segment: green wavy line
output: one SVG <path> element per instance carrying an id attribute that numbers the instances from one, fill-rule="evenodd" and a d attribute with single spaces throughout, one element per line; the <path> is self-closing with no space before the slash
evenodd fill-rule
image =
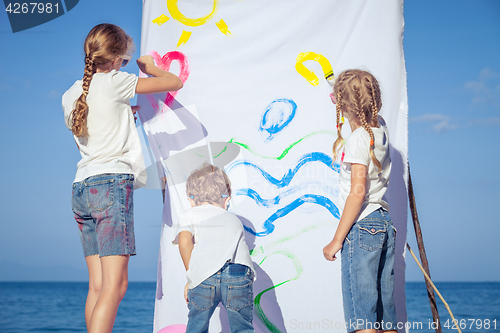
<path id="1" fill-rule="evenodd" d="M 318 134 L 325 134 L 334 135 L 336 134 L 332 131 L 328 130 L 320 130 L 322 131 L 317 131 L 309 134 L 288 146 L 282 153 L 281 155 L 277 157 L 267 156 L 260 154 L 256 152 L 247 144 L 235 141 L 235 138 L 231 138 L 231 140 L 227 142 L 229 143 L 233 143 L 238 145 L 246 149 L 253 154 L 259 157 L 261 157 L 267 159 L 273 159 L 280 160 L 285 157 L 294 146 L 298 144 L 305 139 Z"/>
<path id="2" fill-rule="evenodd" d="M 283 254 L 287 253 L 292 256 L 287 256 L 293 261 L 297 271 L 297 275 L 295 278 L 287 280 L 264 290 L 255 297 L 254 302 L 257 314 L 259 318 L 269 330 L 274 333 L 281 333 L 281 331 L 271 322 L 267 318 L 264 313 L 260 304 L 260 300 L 262 296 L 265 292 L 269 291 L 285 283 L 295 280 L 299 277 L 302 272 L 302 267 L 300 263 L 293 254 L 289 251 L 284 251 L 282 250 L 274 252 L 268 256 L 264 257 L 262 261 L 259 263 L 259 267 L 269 256 L 276 254 Z M 265 248 L 268 249 L 275 246 L 280 245 L 285 242 L 289 241 L 311 230 L 321 227 L 329 225 L 331 223 L 323 223 L 309 226 L 297 232 L 284 237 L 272 242 L 265 245 Z M 261 247 L 249 251 L 251 256 L 255 256 L 266 253 L 265 252 L 264 246 L 259 246 Z"/>
<path id="3" fill-rule="evenodd" d="M 217 158 L 218 157 L 227 150 L 227 144 L 222 151 L 218 154 L 214 156 L 213 157 L 213 158 Z"/>
<path id="4" fill-rule="evenodd" d="M 287 250 L 278 250 L 265 257 L 259 264 L 259 266 L 269 257 L 276 254 L 282 254 L 291 259 L 293 263 L 296 270 L 297 274 L 294 278 L 289 279 L 264 290 L 257 295 L 254 300 L 255 308 L 257 315 L 263 324 L 267 327 L 270 332 L 275 333 L 282 333 L 267 317 L 264 313 L 260 304 L 261 298 L 263 294 L 284 284 L 291 281 L 298 279 L 302 273 L 303 268 L 299 261 L 293 253 Z"/>
<path id="5" fill-rule="evenodd" d="M 227 150 L 227 144 L 222 150 L 222 151 L 217 154 L 212 156 L 212 158 L 216 158 L 218 157 Z M 205 156 L 198 153 L 195 153 L 193 152 L 194 155 L 204 158 Z M 161 149 L 161 146 L 160 147 Z"/>

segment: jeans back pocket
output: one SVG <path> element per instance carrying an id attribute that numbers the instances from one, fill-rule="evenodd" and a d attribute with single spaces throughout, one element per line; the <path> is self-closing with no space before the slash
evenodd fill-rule
<path id="1" fill-rule="evenodd" d="M 246 307 L 253 306 L 253 282 L 250 278 L 243 281 L 244 285 L 238 285 L 232 284 L 228 286 L 227 299 L 226 307 L 235 311 L 239 311 Z"/>
<path id="2" fill-rule="evenodd" d="M 359 234 L 359 244 L 360 248 L 370 251 L 374 251 L 381 250 L 385 241 L 387 233 L 387 228 L 385 223 L 375 222 L 358 222 Z"/>
<path id="3" fill-rule="evenodd" d="M 91 182 L 85 183 L 86 187 L 86 190 L 88 206 L 91 209 L 102 212 L 112 206 L 114 202 L 114 179 L 107 179 L 103 180 L 98 180 Z"/>
<path id="4" fill-rule="evenodd" d="M 189 289 L 188 294 L 189 304 L 191 304 L 201 311 L 204 311 L 210 308 L 214 305 L 215 297 L 215 286 L 205 285 L 203 283 L 190 290 Z"/>

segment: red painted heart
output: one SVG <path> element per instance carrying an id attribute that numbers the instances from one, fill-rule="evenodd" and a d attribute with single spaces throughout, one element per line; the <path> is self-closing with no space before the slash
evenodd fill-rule
<path id="1" fill-rule="evenodd" d="M 172 51 L 167 53 L 162 57 L 155 51 L 151 51 L 150 54 L 155 61 L 157 66 L 165 71 L 169 71 L 171 63 L 175 60 L 179 63 L 180 67 L 180 73 L 177 75 L 184 85 L 190 73 L 189 69 L 188 60 L 186 56 L 182 52 L 176 51 Z M 168 107 L 172 106 L 174 99 L 177 93 L 177 91 L 167 93 L 164 102 Z M 154 99 L 152 95 L 148 95 L 148 99 L 154 108 L 157 114 L 160 110 L 158 105 Z"/>

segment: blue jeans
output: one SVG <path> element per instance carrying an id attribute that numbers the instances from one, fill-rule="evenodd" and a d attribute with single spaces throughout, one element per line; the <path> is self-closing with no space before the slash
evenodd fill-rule
<path id="1" fill-rule="evenodd" d="M 102 174 L 89 177 L 82 181 L 73 183 L 72 202 L 72 207 L 75 219 L 78 224 L 80 237 L 85 257 L 97 254 L 101 257 L 113 255 L 135 255 L 135 243 L 133 209 L 133 186 L 134 176 L 129 174 Z"/>
<path id="2" fill-rule="evenodd" d="M 342 250 L 341 272 L 342 276 L 342 286 L 344 313 L 349 332 L 362 329 L 396 330 L 397 321 L 393 297 L 394 287 L 394 255 L 396 231 L 388 214 L 384 209 L 380 208 L 363 219 L 355 223 L 345 239 Z"/>
<path id="3" fill-rule="evenodd" d="M 186 333 L 208 332 L 209 321 L 215 309 L 220 302 L 224 305 L 227 311 L 230 329 L 231 333 L 253 333 L 254 329 L 252 324 L 253 316 L 253 273 L 251 269 L 245 265 L 226 263 L 219 271 L 208 278 L 199 285 L 188 291 L 188 304 L 189 312 Z"/>

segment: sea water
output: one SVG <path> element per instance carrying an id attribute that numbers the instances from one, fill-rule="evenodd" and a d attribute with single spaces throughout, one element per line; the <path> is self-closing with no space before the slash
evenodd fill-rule
<path id="1" fill-rule="evenodd" d="M 86 332 L 84 313 L 84 307 L 88 286 L 86 282 L 0 282 L 0 333 L 49 332 Z M 463 333 L 478 332 L 500 332 L 500 282 L 475 282 L 471 283 L 455 282 L 448 283 L 443 282 L 435 284 L 449 305 Z M 151 333 L 153 329 L 154 300 L 156 284 L 152 282 L 130 282 L 126 295 L 120 306 L 113 332 L 132 333 Z M 431 333 L 435 332 L 425 284 L 418 282 L 407 282 L 406 287 L 406 298 L 409 328 L 411 332 Z M 443 332 L 457 332 L 446 309 L 436 295 Z M 296 332 L 290 328 L 289 332 Z M 300 330 L 310 332 L 311 330 Z"/>

